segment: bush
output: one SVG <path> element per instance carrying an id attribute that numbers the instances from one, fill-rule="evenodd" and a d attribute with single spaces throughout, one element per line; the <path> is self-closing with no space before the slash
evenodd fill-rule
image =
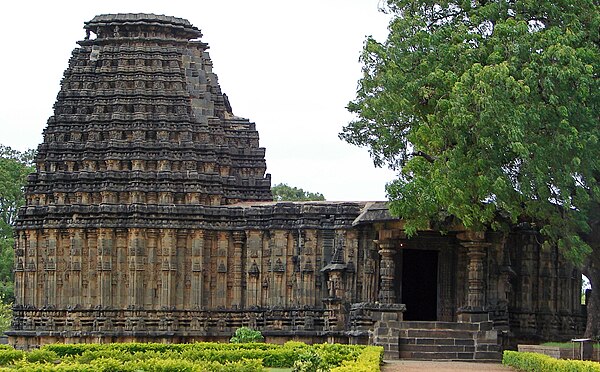
<path id="1" fill-rule="evenodd" d="M 5 366 L 10 364 L 14 362 L 15 361 L 23 359 L 26 353 L 20 350 L 8 349 L 3 349 L 1 350 L 0 351 L 0 366 Z"/>
<path id="2" fill-rule="evenodd" d="M 341 366 L 331 369 L 331 372 L 380 372 L 380 366 L 383 360 L 383 354 L 384 352 L 383 347 L 370 346 L 365 348 L 355 361 L 343 361 Z"/>
<path id="3" fill-rule="evenodd" d="M 502 363 L 505 365 L 515 368 L 522 371 L 531 372 L 600 372 L 600 363 L 587 361 L 567 360 L 557 359 L 541 354 L 535 353 L 508 351 L 504 351 Z"/>
<path id="4" fill-rule="evenodd" d="M 231 343 L 243 343 L 262 342 L 264 339 L 260 331 L 256 330 L 246 327 L 241 327 L 236 330 L 234 336 L 230 340 Z"/>
<path id="5" fill-rule="evenodd" d="M 319 354 L 315 350 L 311 348 L 312 349 L 305 349 L 302 353 L 298 355 L 298 359 L 294 363 L 292 368 L 292 372 L 319 372 L 329 370 L 325 366 L 323 360 Z"/>
<path id="6" fill-rule="evenodd" d="M 38 349 L 40 350 L 33 350 L 25 354 L 25 358 L 28 362 L 33 363 L 37 363 L 54 362 L 60 359 L 55 352 L 48 350 L 44 350 Z"/>

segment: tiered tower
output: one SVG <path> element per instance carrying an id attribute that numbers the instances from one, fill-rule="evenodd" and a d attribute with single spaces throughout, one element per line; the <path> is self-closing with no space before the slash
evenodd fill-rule
<path id="1" fill-rule="evenodd" d="M 30 178 L 27 193 L 28 205 L 76 205 L 84 209 L 95 208 L 100 205 L 118 205 L 122 208 L 140 204 L 161 205 L 224 205 L 242 201 L 271 200 L 269 175 L 265 176 L 264 148 L 260 148 L 258 134 L 253 123 L 233 115 L 228 99 L 221 91 L 207 51 L 208 45 L 200 41 L 201 32 L 187 21 L 178 18 L 145 14 L 100 15 L 85 24 L 87 36 L 74 51 L 62 83 L 62 87 L 44 135 L 44 142 L 38 149 L 37 172 Z"/>

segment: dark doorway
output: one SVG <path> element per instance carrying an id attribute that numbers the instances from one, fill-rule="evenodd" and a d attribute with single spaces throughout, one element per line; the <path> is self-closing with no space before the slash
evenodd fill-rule
<path id="1" fill-rule="evenodd" d="M 437 282 L 438 260 L 438 251 L 426 250 L 404 249 L 402 252 L 403 256 L 402 261 L 402 303 L 406 304 L 407 309 L 404 315 L 404 320 L 423 321 L 428 321 L 437 320 Z"/>

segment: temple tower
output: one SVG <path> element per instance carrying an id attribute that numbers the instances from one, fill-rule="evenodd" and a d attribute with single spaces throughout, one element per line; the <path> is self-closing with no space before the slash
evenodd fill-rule
<path id="1" fill-rule="evenodd" d="M 36 160 L 37 171 L 30 175 L 26 189 L 26 207 L 21 210 L 16 228 L 16 271 L 15 330 L 46 329 L 50 335 L 53 327 L 40 327 L 41 319 L 25 315 L 24 309 L 52 309 L 58 311 L 74 309 L 165 309 L 202 306 L 204 285 L 199 274 L 202 269 L 206 235 L 201 227 L 205 208 L 251 201 L 271 201 L 270 175 L 266 174 L 265 150 L 259 146 L 259 138 L 254 123 L 234 115 L 226 95 L 222 93 L 200 30 L 184 19 L 152 14 L 116 14 L 97 16 L 85 24 L 86 37 L 72 53 L 54 108 L 54 115 L 49 118 Z M 196 215 L 195 222 L 185 217 Z"/>

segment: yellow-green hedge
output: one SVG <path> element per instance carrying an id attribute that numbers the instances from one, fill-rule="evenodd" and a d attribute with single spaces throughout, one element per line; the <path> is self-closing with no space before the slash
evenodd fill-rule
<path id="1" fill-rule="evenodd" d="M 315 354 L 326 369 L 334 368 L 337 372 L 356 371 L 378 371 L 383 353 L 383 348 L 352 345 L 328 344 L 307 345 L 299 342 L 289 342 L 283 345 L 253 343 L 243 344 L 197 343 L 191 344 L 125 343 L 105 344 L 63 344 L 47 345 L 37 350 L 26 352 L 15 350 L 11 348 L 0 349 L 0 362 L 1 370 L 54 371 L 167 371 L 252 372 L 263 371 L 265 367 L 289 368 L 307 352 Z"/>
<path id="2" fill-rule="evenodd" d="M 536 353 L 509 351 L 504 351 L 502 363 L 505 365 L 515 368 L 521 371 L 532 372 L 600 372 L 600 363 L 588 361 L 568 360 L 556 359 L 546 355 Z"/>
<path id="3" fill-rule="evenodd" d="M 370 346 L 363 349 L 362 353 L 353 361 L 343 361 L 341 366 L 331 369 L 331 372 L 379 372 L 383 357 L 383 347 Z"/>
<path id="4" fill-rule="evenodd" d="M 177 359 L 171 359 L 155 358 L 143 360 L 123 361 L 110 358 L 102 358 L 91 361 L 89 364 L 83 364 L 68 360 L 57 364 L 51 363 L 33 363 L 23 360 L 19 361 L 8 367 L 1 368 L 2 371 L 28 371 L 47 372 L 63 371 L 76 372 L 90 372 L 94 371 L 103 372 L 111 372 L 115 371 L 130 372 L 150 371 L 157 372 L 265 372 L 264 368 L 259 360 L 247 360 L 222 364 L 217 362 L 195 362 Z"/>

